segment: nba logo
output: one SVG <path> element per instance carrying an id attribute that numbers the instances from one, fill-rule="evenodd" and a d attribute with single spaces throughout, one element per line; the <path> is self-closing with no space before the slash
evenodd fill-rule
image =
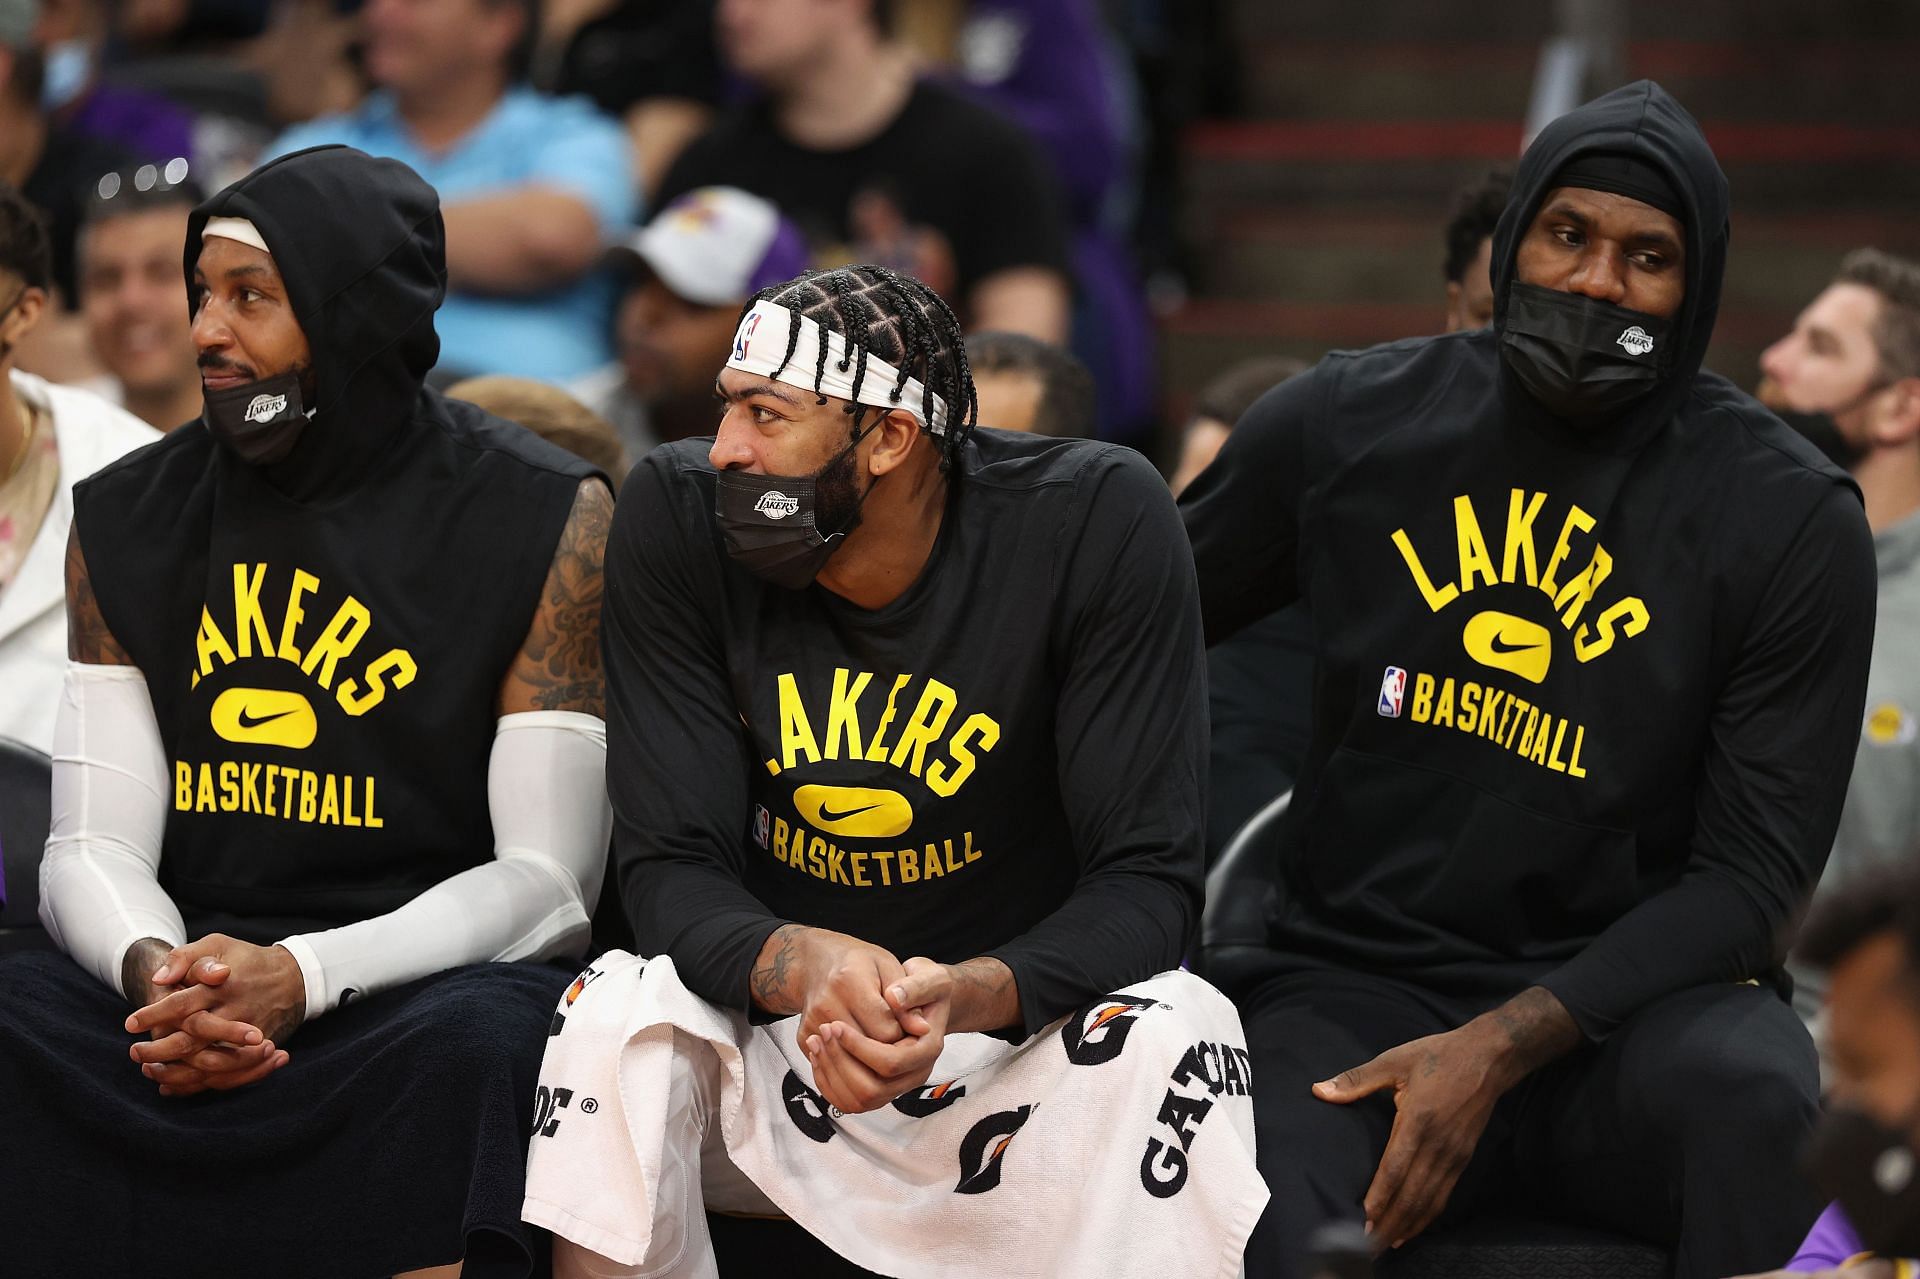
<path id="1" fill-rule="evenodd" d="M 736 336 L 733 351 L 733 361 L 744 361 L 752 338 L 761 317 L 759 312 L 749 315 L 742 324 Z"/>
<path id="2" fill-rule="evenodd" d="M 769 846 L 769 812 L 764 806 L 756 805 L 754 823 L 754 837 L 759 846 L 766 850 Z"/>
<path id="3" fill-rule="evenodd" d="M 1400 718 L 1407 676 L 1404 670 L 1396 666 L 1388 666 L 1385 670 L 1379 693 L 1377 712 L 1381 717 Z"/>

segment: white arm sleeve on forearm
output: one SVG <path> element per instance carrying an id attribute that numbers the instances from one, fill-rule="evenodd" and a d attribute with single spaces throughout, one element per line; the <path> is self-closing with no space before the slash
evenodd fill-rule
<path id="1" fill-rule="evenodd" d="M 120 968 L 128 948 L 148 936 L 177 946 L 186 940 L 182 916 L 157 879 L 168 804 L 168 769 L 145 679 L 138 667 L 69 663 L 57 714 L 53 750 L 50 832 L 40 870 L 40 919 L 52 938 L 72 959 L 111 988 L 121 992 Z"/>
<path id="2" fill-rule="evenodd" d="M 581 712 L 545 711 L 510 714 L 499 719 L 489 764 L 488 790 L 497 859 L 444 880 L 388 914 L 327 931 L 293 936 L 279 942 L 298 960 L 306 983 L 308 1020 L 334 1008 L 348 995 L 362 996 L 452 967 L 481 962 L 578 956 L 584 949 L 606 862 L 612 821 L 605 783 L 606 742 L 604 721 Z"/>

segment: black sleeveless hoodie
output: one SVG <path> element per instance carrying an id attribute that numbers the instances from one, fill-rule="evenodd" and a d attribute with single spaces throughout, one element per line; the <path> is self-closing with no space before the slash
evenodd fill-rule
<path id="1" fill-rule="evenodd" d="M 329 146 L 276 159 L 194 211 L 184 253 L 189 286 L 209 217 L 246 217 L 266 239 L 312 351 L 317 411 L 287 459 L 260 469 L 235 459 L 196 421 L 76 486 L 76 529 L 105 622 L 146 678 L 171 773 L 161 875 L 194 936 L 215 929 L 263 943 L 388 912 L 435 883 L 492 856 L 486 777 L 498 688 L 525 636 L 577 486 L 593 469 L 521 428 L 423 388 L 439 349 L 432 318 L 445 293 L 444 234 L 436 193 L 403 164 Z"/>
<path id="2" fill-rule="evenodd" d="M 1701 367 L 1717 310 L 1728 245 L 1728 186 L 1695 121 L 1658 86 L 1644 81 L 1615 91 L 1552 123 L 1527 150 L 1494 240 L 1495 326 L 1335 355 L 1259 400 L 1181 503 L 1196 555 L 1209 643 L 1304 594 L 1311 602 L 1317 653 L 1312 743 L 1298 784 L 1272 932 L 1276 947 L 1492 1003 L 1536 981 L 1554 991 L 1590 1036 L 1601 1037 L 1650 1000 L 1690 985 L 1773 973 L 1782 929 L 1817 878 L 1831 843 L 1857 740 L 1874 612 L 1875 570 L 1870 536 L 1853 482 L 1751 399 Z M 1550 416 L 1505 368 L 1499 353 L 1517 248 L 1556 175 L 1575 155 L 1596 150 L 1633 153 L 1664 171 L 1685 200 L 1686 296 L 1670 339 L 1678 344 L 1663 381 L 1612 421 L 1583 429 Z"/>

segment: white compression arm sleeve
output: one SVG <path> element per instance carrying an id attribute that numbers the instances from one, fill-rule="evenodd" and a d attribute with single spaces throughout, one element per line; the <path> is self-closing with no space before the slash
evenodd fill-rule
<path id="1" fill-rule="evenodd" d="M 166 759 L 144 676 L 136 667 L 96 665 L 70 662 L 56 719 L 53 750 L 51 830 L 40 870 L 40 919 L 56 943 L 84 968 L 112 989 L 121 990 L 120 967 L 130 945 L 152 936 L 175 946 L 186 940 L 182 915 L 156 879 L 169 800 Z"/>
<path id="2" fill-rule="evenodd" d="M 510 714 L 499 719 L 489 764 L 488 791 L 496 860 L 450 877 L 391 913 L 331 930 L 289 937 L 279 942 L 298 960 L 306 983 L 308 1019 L 333 1009 L 350 994 L 362 996 L 449 968 L 479 962 L 578 956 L 584 949 L 607 858 L 612 822 L 605 781 L 606 740 L 603 720 L 578 712 L 545 711 Z"/>

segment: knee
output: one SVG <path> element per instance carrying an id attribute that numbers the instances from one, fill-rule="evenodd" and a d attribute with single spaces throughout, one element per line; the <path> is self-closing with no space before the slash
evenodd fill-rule
<path id="1" fill-rule="evenodd" d="M 507 1056 L 530 1055 L 535 1063 L 547 1036 L 564 979 L 557 977 L 546 983 L 551 989 L 509 977 L 494 964 L 453 970 L 439 976 L 395 1014 L 407 1031 L 429 1036 L 450 1059 L 481 1061 Z"/>
<path id="2" fill-rule="evenodd" d="M 1799 1053 L 1770 1051 L 1762 1044 L 1725 1040 L 1675 1061 L 1670 1081 L 1654 1081 L 1661 1100 L 1657 1110 L 1662 1126 L 1689 1146 L 1724 1145 L 1732 1152 L 1795 1149 L 1810 1129 L 1818 1112 L 1817 1072 L 1808 1049 L 1805 1062 Z"/>

